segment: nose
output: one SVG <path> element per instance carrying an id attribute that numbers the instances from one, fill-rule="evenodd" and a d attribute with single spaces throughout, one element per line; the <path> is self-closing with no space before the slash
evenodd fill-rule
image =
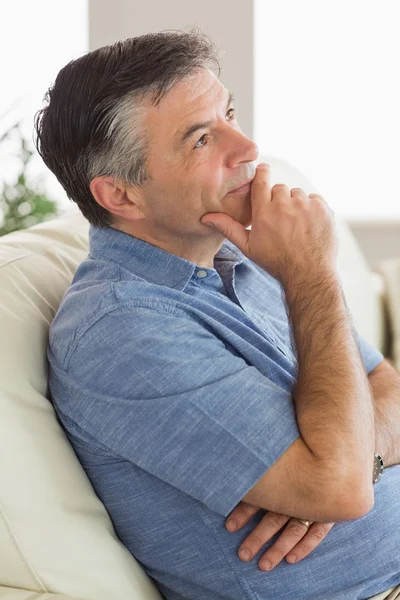
<path id="1" fill-rule="evenodd" d="M 234 128 L 230 127 L 230 136 L 228 136 L 227 161 L 227 165 L 229 168 L 233 168 L 242 162 L 249 162 L 256 161 L 259 155 L 259 148 L 256 143 L 243 133 L 240 128 Z"/>

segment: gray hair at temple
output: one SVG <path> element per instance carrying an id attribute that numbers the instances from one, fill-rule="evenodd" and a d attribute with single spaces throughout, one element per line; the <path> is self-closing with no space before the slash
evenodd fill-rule
<path id="1" fill-rule="evenodd" d="M 190 79 L 199 68 L 208 68 L 220 77 L 220 51 L 208 36 L 195 27 L 188 31 L 180 30 L 168 30 L 125 39 L 90 52 L 70 62 L 60 70 L 53 85 L 47 91 L 43 99 L 48 104 L 34 115 L 34 143 L 39 154 L 48 168 L 52 171 L 70 199 L 78 205 L 82 213 L 92 225 L 98 228 L 113 225 L 112 214 L 96 202 L 90 190 L 90 181 L 98 176 L 112 176 L 116 182 L 122 182 L 128 187 L 141 185 L 151 177 L 146 165 L 149 148 L 143 121 L 145 107 L 140 103 L 147 98 L 155 107 L 178 81 Z"/>

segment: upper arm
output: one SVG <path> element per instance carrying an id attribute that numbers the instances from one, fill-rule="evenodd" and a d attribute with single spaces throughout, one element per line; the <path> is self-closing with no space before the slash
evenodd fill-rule
<path id="1" fill-rule="evenodd" d="M 113 311 L 102 317 L 82 336 L 72 354 L 66 377 L 68 384 L 68 402 L 61 409 L 91 437 L 119 457 L 131 462 L 226 517 L 242 498 L 268 510 L 319 520 L 339 520 L 349 518 L 346 506 L 338 506 L 337 500 L 342 481 L 336 479 L 337 469 L 316 463 L 300 436 L 291 394 L 279 387 L 240 357 L 233 355 L 209 328 L 178 312 L 159 312 L 151 308 L 126 306 Z"/>
<path id="2" fill-rule="evenodd" d="M 126 307 L 103 316 L 82 338 L 73 350 L 66 376 L 68 384 L 68 402 L 59 408 L 79 425 L 86 434 L 117 456 L 129 461 L 225 516 L 229 513 L 250 489 L 299 435 L 291 394 L 279 387 L 240 357 L 234 355 L 208 327 L 187 317 L 142 307 Z"/>

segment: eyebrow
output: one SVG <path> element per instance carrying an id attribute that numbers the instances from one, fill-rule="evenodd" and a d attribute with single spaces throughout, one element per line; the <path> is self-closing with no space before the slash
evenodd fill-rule
<path id="1" fill-rule="evenodd" d="M 209 127 L 215 122 L 211 120 L 200 123 L 195 123 L 191 125 L 185 130 L 176 146 L 176 150 L 179 151 L 184 146 L 186 142 L 197 130 Z M 226 113 L 230 106 L 234 101 L 234 94 L 231 92 L 229 92 L 228 99 L 226 107 Z"/>

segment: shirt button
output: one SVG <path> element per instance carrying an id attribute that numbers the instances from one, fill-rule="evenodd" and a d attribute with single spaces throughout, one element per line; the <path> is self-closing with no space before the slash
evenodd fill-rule
<path id="1" fill-rule="evenodd" d="M 197 274 L 197 277 L 202 278 L 206 277 L 207 276 L 207 272 L 204 270 L 198 270 L 196 274 Z"/>

